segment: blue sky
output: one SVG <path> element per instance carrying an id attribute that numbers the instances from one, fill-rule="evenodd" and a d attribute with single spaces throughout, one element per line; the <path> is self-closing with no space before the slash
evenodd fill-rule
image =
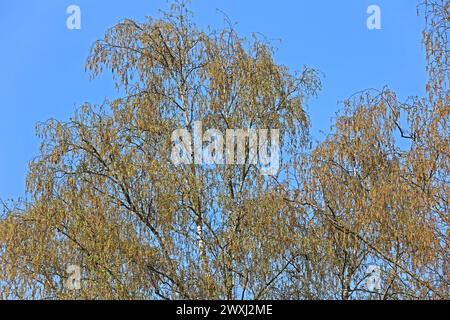
<path id="1" fill-rule="evenodd" d="M 418 0 L 280 0 L 276 1 L 262 0 L 193 0 L 191 7 L 195 13 L 195 20 L 201 26 L 220 26 L 224 17 L 215 10 L 223 10 L 237 25 L 236 29 L 244 36 L 258 31 L 271 39 L 281 39 L 276 55 L 278 62 L 298 70 L 307 65 L 319 69 L 325 76 L 323 80 L 324 87 L 318 98 L 310 101 L 308 108 L 315 138 L 322 138 L 321 130 L 327 131 L 339 106 L 338 102 L 365 88 L 380 88 L 387 85 L 402 97 L 423 94 L 426 80 L 424 52 L 421 42 L 421 32 L 424 21 L 416 13 Z M 62 120 L 68 119 L 78 105 L 84 102 L 101 103 L 104 98 L 115 96 L 115 90 L 108 74 L 91 82 L 83 69 L 91 44 L 120 19 L 131 18 L 138 20 L 158 14 L 158 9 L 168 8 L 166 0 L 129 0 L 125 1 L 59 0 L 1 0 L 0 8 L 0 199 L 16 198 L 24 194 L 28 162 L 39 153 L 39 141 L 35 134 L 35 124 L 53 117 Z M 381 8 L 382 30 L 370 30 L 366 27 L 367 7 L 375 3 Z M 73 3 L 81 8 L 81 30 L 69 30 L 66 26 L 66 8 Z"/>

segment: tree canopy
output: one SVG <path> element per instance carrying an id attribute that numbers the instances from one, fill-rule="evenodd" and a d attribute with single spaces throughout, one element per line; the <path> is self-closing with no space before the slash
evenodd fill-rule
<path id="1" fill-rule="evenodd" d="M 321 77 L 317 70 L 305 66 L 302 71 L 293 71 L 275 61 L 273 45 L 256 35 L 249 39 L 239 36 L 229 22 L 221 29 L 199 30 L 186 3 L 177 1 L 160 19 L 149 18 L 143 22 L 125 19 L 107 31 L 93 46 L 85 67 L 93 78 L 107 71 L 114 75 L 114 84 L 124 96 L 98 105 L 84 104 L 69 121 L 50 120 L 37 127 L 42 142 L 39 155 L 29 166 L 26 199 L 6 205 L 0 219 L 0 298 L 71 299 L 449 299 L 449 227 L 450 166 L 448 37 L 450 5 L 449 0 L 425 0 L 417 7 L 426 20 L 423 40 L 427 56 L 427 97 L 413 97 L 403 103 L 389 88 L 360 92 L 347 100 L 328 136 L 319 143 L 312 143 L 305 103 L 321 91 Z M 259 166 L 246 157 L 243 164 L 229 165 L 175 164 L 171 161 L 172 133 L 179 128 L 193 129 L 194 122 L 200 120 L 205 129 L 278 129 L 280 133 L 280 169 L 275 175 L 261 175 Z M 80 290 L 67 290 L 67 264 L 80 265 L 82 278 Z M 372 292 L 366 285 L 371 264 L 381 269 L 381 289 Z"/>

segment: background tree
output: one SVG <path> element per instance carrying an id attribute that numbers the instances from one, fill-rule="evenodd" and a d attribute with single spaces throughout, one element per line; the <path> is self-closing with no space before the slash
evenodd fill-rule
<path id="1" fill-rule="evenodd" d="M 311 264 L 299 263 L 292 275 L 291 291 L 285 293 L 300 298 L 309 298 L 312 293 L 315 298 L 327 297 L 337 299 L 362 298 L 405 299 L 449 298 L 449 196 L 450 192 L 449 159 L 450 154 L 448 70 L 448 39 L 450 2 L 446 1 L 424 1 L 420 7 L 426 14 L 426 28 L 423 34 L 428 63 L 429 81 L 426 88 L 429 97 L 409 99 L 406 103 L 401 103 L 393 91 L 386 89 L 380 92 L 373 90 L 357 94 L 345 102 L 344 109 L 338 116 L 331 134 L 303 160 L 307 169 L 298 172 L 296 179 L 299 183 L 291 201 L 308 209 L 307 220 L 300 220 L 293 233 L 308 227 L 309 238 L 316 240 L 309 249 Z M 366 287 L 367 271 L 369 265 L 378 265 L 382 270 L 382 291 L 370 292 Z"/>

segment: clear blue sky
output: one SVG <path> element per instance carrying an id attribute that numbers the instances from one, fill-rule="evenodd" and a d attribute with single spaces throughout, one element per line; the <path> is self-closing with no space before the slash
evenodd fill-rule
<path id="1" fill-rule="evenodd" d="M 216 12 L 217 8 L 227 13 L 230 18 L 238 23 L 237 30 L 244 35 L 250 35 L 251 31 L 259 32 L 270 38 L 282 39 L 277 54 L 278 62 L 299 70 L 304 64 L 320 69 L 324 74 L 324 88 L 318 99 L 311 101 L 309 107 L 315 137 L 321 138 L 320 130 L 327 130 L 338 107 L 337 101 L 341 101 L 357 91 L 368 88 L 381 88 L 388 85 L 403 97 L 423 94 L 426 79 L 424 52 L 421 43 L 421 30 L 423 26 L 423 17 L 416 16 L 417 0 L 275 0 L 192 0 L 196 20 L 200 26 L 219 26 L 222 22 L 222 16 Z M 15 198 L 24 194 L 27 163 L 38 154 L 39 141 L 35 136 L 35 124 L 53 117 L 64 120 L 69 118 L 77 106 L 84 102 L 98 103 L 116 94 L 108 75 L 90 82 L 84 70 L 84 63 L 92 43 L 103 35 L 104 31 L 122 18 L 133 18 L 141 21 L 144 16 L 157 15 L 159 9 L 168 7 L 166 0 L 129 0 L 125 1 L 87 0 L 0 0 L 0 9 L 0 199 Z M 366 26 L 366 8 L 373 3 L 381 7 L 382 13 L 382 30 L 368 30 Z M 67 30 L 66 25 L 66 8 L 73 3 L 81 8 L 81 30 Z"/>

